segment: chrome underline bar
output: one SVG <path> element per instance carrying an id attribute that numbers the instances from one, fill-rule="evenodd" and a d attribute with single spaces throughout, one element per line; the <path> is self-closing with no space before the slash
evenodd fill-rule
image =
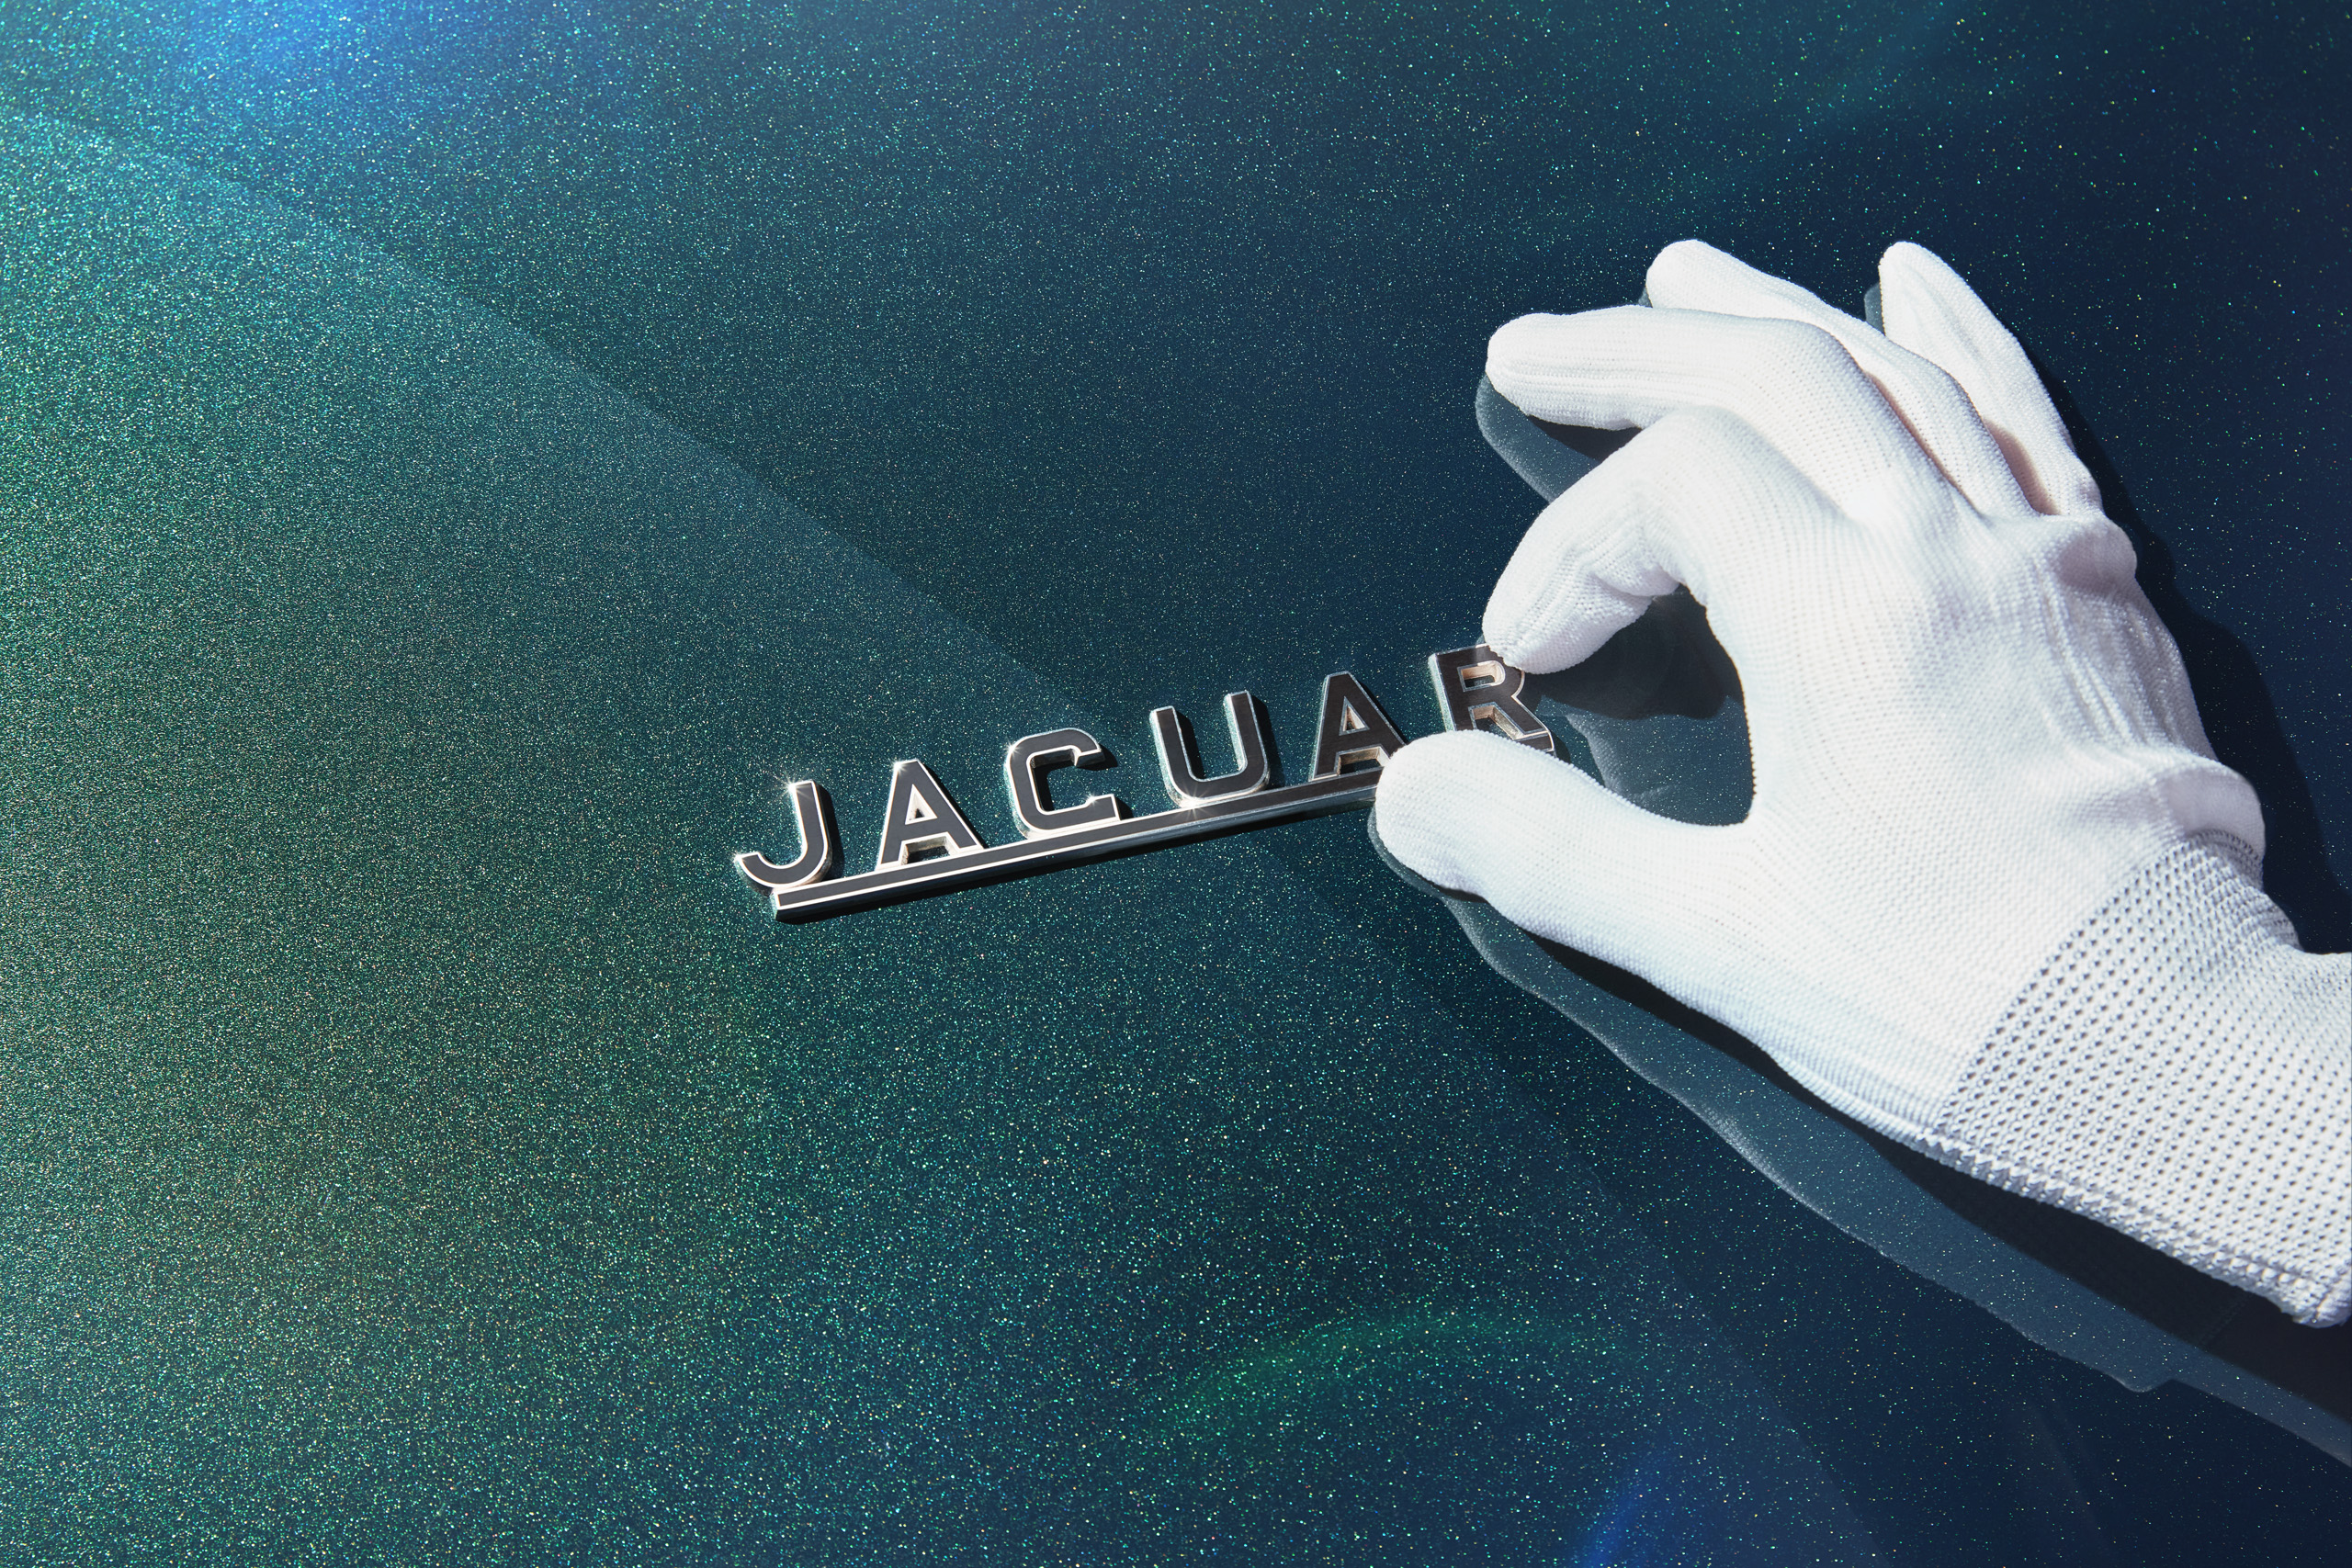
<path id="1" fill-rule="evenodd" d="M 1056 835 L 776 890 L 772 897 L 777 920 L 797 924 L 894 905 L 1082 863 L 1371 806 L 1380 773 L 1370 769 Z"/>

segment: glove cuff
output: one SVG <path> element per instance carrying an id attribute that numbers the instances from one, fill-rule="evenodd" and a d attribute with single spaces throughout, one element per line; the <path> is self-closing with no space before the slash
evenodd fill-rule
<path id="1" fill-rule="evenodd" d="M 2147 863 L 2053 953 L 2017 996 L 1930 1122 L 1923 1150 L 1992 1184 L 2096 1218 L 2208 1273 L 2272 1300 L 2300 1322 L 2324 1325 L 2344 1321 L 2352 1303 L 2352 954 L 2305 954 L 2283 913 L 2259 891 L 2259 857 L 2233 837 L 2199 834 Z"/>

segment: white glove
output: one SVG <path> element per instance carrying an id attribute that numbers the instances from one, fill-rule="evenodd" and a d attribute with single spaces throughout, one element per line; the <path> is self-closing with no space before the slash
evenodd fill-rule
<path id="1" fill-rule="evenodd" d="M 1644 307 L 1516 320 L 1492 339 L 1487 374 L 1502 395 L 1539 420 L 1644 432 L 1539 515 L 1492 594 L 1483 636 L 1507 661 L 1540 673 L 1576 664 L 1679 582 L 1690 588 L 1739 670 L 1753 752 L 1755 803 L 1742 824 L 1700 828 L 1656 818 L 1611 795 L 1576 768 L 1495 735 L 1460 732 L 1417 741 L 1389 761 L 1376 798 L 1377 832 L 1400 861 L 1441 886 L 1482 897 L 1520 927 L 1614 963 L 1747 1035 L 1822 1100 L 1871 1127 L 1996 1184 L 2090 1215 L 2317 1325 L 2343 1321 L 2352 1302 L 2352 955 L 2308 955 L 2258 881 L 2264 822 L 2251 786 L 2212 758 L 2176 649 L 2134 581 L 2134 561 L 2022 351 L 1952 270 L 1923 248 L 1898 244 L 1881 263 L 1883 333 L 1700 243 L 1681 243 L 1657 257 Z"/>

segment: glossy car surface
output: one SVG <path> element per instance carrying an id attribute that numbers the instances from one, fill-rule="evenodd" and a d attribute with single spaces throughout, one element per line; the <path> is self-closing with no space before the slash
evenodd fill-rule
<path id="1" fill-rule="evenodd" d="M 1614 6 L 282 4 L 0 6 L 0 1559 L 31 1562 L 2255 1562 L 2324 1561 L 2352 1530 L 2352 1471 L 2278 1425 L 2176 1382 L 2132 1392 L 1826 1222 L 1577 1025 L 1492 972 L 1442 907 L 1391 876 L 1345 815 L 796 928 L 775 924 L 730 857 L 795 852 L 785 786 L 823 779 L 854 868 L 870 863 L 894 761 L 924 759 L 991 844 L 1014 836 L 1000 767 L 1015 737 L 1081 726 L 1118 759 L 1089 784 L 1158 807 L 1150 710 L 1182 708 L 1221 766 L 1223 694 L 1256 693 L 1298 778 L 1326 674 L 1353 671 L 1409 736 L 1437 728 L 1421 660 L 1473 640 L 1487 588 L 1536 505 L 1472 415 L 1486 333 L 1517 312 L 1623 303 L 1658 246 L 1693 233 L 1847 303 L 1897 238 L 1951 258 L 2036 353 L 2079 424 L 2190 667 L 2217 749 L 2264 793 L 2273 890 L 2314 950 L 2347 942 L 2347 725 L 2342 18 L 2231 7 Z M 1673 788 L 1737 707 L 1628 706 L 1611 742 Z"/>

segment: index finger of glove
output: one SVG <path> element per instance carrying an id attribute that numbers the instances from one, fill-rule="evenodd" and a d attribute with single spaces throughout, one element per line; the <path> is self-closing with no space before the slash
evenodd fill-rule
<path id="1" fill-rule="evenodd" d="M 1765 649 L 1751 646 L 1761 629 L 1786 618 L 1749 613 L 1757 605 L 1794 606 L 1826 591 L 1846 570 L 1846 543 L 1861 539 L 1815 487 L 1751 426 L 1717 408 L 1678 410 L 1642 434 L 1538 514 L 1497 582 L 1486 613 L 1483 637 L 1508 663 L 1540 674 L 1574 666 L 1641 614 L 1651 600 L 1684 583 L 1700 601 L 1746 678 L 1777 668 Z"/>
<path id="2" fill-rule="evenodd" d="M 1499 392 L 1525 412 L 1546 421 L 1602 428 L 1646 427 L 1684 408 L 1716 408 L 1734 415 L 1760 434 L 1840 509 L 1860 521 L 1892 529 L 1921 524 L 1917 499 L 1951 488 L 1880 392 L 1832 335 L 1808 323 L 1668 309 L 1623 307 L 1567 316 L 1530 315 L 1506 324 L 1490 340 L 1487 374 Z"/>
<path id="3" fill-rule="evenodd" d="M 2027 500 L 2002 451 L 1954 373 L 1829 305 L 1799 286 L 1771 276 L 1702 242 L 1686 241 L 1667 247 L 1654 261 L 1647 274 L 1648 297 L 1657 305 L 1804 322 L 1831 334 L 1874 386 L 1931 458 L 1981 513 L 2011 516 L 2027 510 Z"/>

